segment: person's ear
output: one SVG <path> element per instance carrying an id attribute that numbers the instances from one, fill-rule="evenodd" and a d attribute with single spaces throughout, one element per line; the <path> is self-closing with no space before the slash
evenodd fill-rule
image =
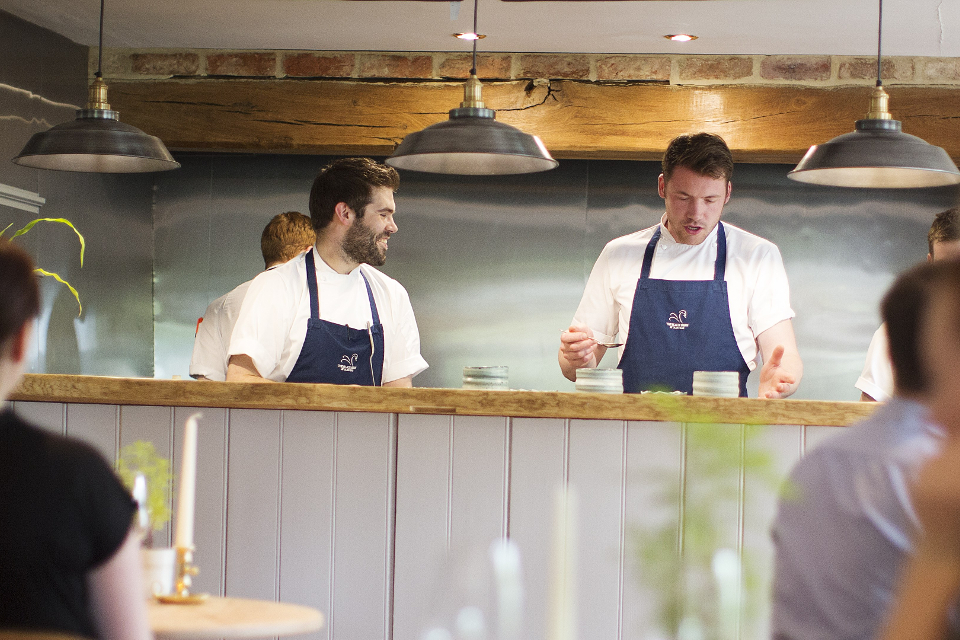
<path id="1" fill-rule="evenodd" d="M 353 212 L 346 203 L 341 202 L 336 205 L 334 213 L 336 218 L 343 224 L 349 225 L 352 217 L 353 217 Z"/>
<path id="2" fill-rule="evenodd" d="M 665 181 L 664 174 L 661 173 L 658 178 L 658 193 L 661 198 L 665 198 Z"/>

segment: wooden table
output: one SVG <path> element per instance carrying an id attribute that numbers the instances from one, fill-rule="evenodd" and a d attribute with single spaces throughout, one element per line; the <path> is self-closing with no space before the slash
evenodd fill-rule
<path id="1" fill-rule="evenodd" d="M 157 640 L 198 640 L 222 638 L 254 638 L 300 634 L 318 630 L 323 627 L 323 613 L 310 607 L 285 603 L 225 597 L 210 597 L 206 602 L 194 605 L 164 604 L 153 601 L 149 602 L 148 611 L 151 627 Z"/>

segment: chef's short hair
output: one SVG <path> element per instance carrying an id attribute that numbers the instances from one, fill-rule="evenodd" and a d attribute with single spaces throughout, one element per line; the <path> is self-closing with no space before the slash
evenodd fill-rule
<path id="1" fill-rule="evenodd" d="M 364 157 L 338 159 L 322 169 L 314 181 L 310 196 L 310 214 L 314 228 L 318 232 L 329 224 L 333 217 L 336 205 L 341 202 L 346 203 L 359 217 L 363 216 L 364 209 L 372 200 L 372 189 L 376 187 L 388 187 L 395 192 L 399 185 L 399 175 L 394 168 Z"/>
<path id="2" fill-rule="evenodd" d="M 732 154 L 724 140 L 719 135 L 703 132 L 690 134 L 683 134 L 673 139 L 669 144 L 664 154 L 662 162 L 662 171 L 665 181 L 669 181 L 674 170 L 678 167 L 683 167 L 691 170 L 700 175 L 730 181 L 732 177 L 734 166 Z"/>
<path id="3" fill-rule="evenodd" d="M 39 313 L 40 305 L 39 287 L 33 263 L 28 254 L 8 240 L 0 239 L 0 350 L 5 349 L 8 341 Z"/>
<path id="4" fill-rule="evenodd" d="M 894 375 L 896 389 L 901 392 L 924 393 L 929 389 L 929 374 L 926 369 L 921 348 L 921 336 L 924 319 L 930 308 L 933 297 L 941 292 L 947 292 L 955 296 L 960 292 L 960 261 L 937 261 L 922 263 L 901 274 L 886 293 L 881 303 L 881 314 L 886 326 L 890 359 Z"/>
<path id="5" fill-rule="evenodd" d="M 955 207 L 937 214 L 928 232 L 928 242 L 930 255 L 933 256 L 934 252 L 934 244 L 941 242 L 952 242 L 960 239 L 960 208 Z"/>
<path id="6" fill-rule="evenodd" d="M 284 263 L 295 257 L 303 251 L 305 247 L 312 246 L 315 242 L 315 232 L 310 218 L 298 212 L 291 211 L 275 215 L 264 229 L 261 236 L 261 250 L 264 261 L 265 268 L 276 263 Z"/>

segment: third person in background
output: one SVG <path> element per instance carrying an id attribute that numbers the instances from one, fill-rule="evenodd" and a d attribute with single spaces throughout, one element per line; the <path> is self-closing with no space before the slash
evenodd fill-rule
<path id="1" fill-rule="evenodd" d="M 855 385 L 861 392 L 861 401 L 887 401 L 892 396 L 894 385 L 893 373 L 890 362 L 888 340 L 885 325 L 882 324 L 875 333 L 868 348 L 865 366 Z M 960 258 L 960 208 L 955 207 L 937 214 L 928 232 L 928 248 L 927 261 Z"/>
<path id="2" fill-rule="evenodd" d="M 245 295 L 252 281 L 248 281 L 210 303 L 198 325 L 189 373 L 193 378 L 205 380 L 226 381 L 229 341 Z M 261 252 L 264 262 L 264 269 L 268 271 L 311 249 L 316 238 L 310 218 L 298 212 L 286 212 L 273 217 L 261 234 Z"/>

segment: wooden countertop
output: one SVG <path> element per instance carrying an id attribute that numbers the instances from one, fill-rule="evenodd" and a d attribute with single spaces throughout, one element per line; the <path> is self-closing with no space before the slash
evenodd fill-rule
<path id="1" fill-rule="evenodd" d="M 42 374 L 27 374 L 11 398 L 15 401 L 53 402 L 133 405 L 374 412 L 408 414 L 433 414 L 590 419 L 845 426 L 870 414 L 874 403 L 713 398 L 659 395 L 621 395 L 536 391 L 492 391 L 426 388 L 409 389 L 360 387 L 314 384 L 266 384 Z"/>

